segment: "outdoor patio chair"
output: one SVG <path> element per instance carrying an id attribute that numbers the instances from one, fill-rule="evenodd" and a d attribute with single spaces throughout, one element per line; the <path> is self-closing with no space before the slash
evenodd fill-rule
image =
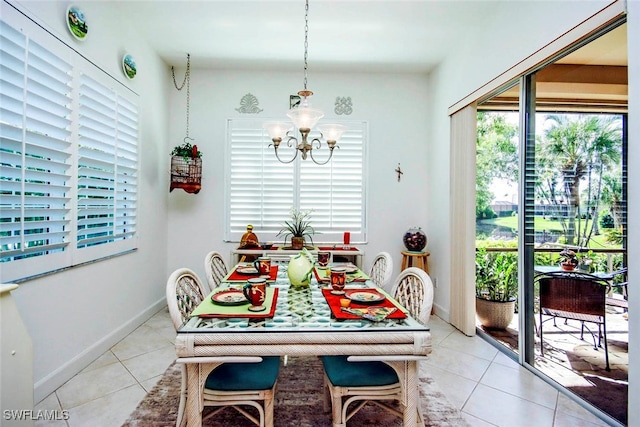
<path id="1" fill-rule="evenodd" d="M 356 361 L 349 361 L 350 356 L 341 355 L 339 356 L 321 356 L 325 372 L 324 385 L 324 407 L 325 411 L 332 409 L 333 426 L 346 426 L 347 421 L 367 403 L 372 403 L 402 418 L 402 392 L 397 370 L 391 365 L 384 362 L 385 357 L 365 356 L 358 356 Z M 413 317 L 426 325 L 429 319 L 433 302 L 434 291 L 431 279 L 424 271 L 415 267 L 411 267 L 401 272 L 396 279 L 392 288 L 392 294 L 397 301 L 407 308 Z M 388 404 L 389 401 L 395 401 L 400 403 L 400 410 Z M 418 419 L 422 420 L 420 405 L 418 405 Z M 357 403 L 349 412 L 349 407 L 353 402 Z"/>
<path id="2" fill-rule="evenodd" d="M 228 268 L 223 258 L 219 252 L 215 251 L 210 251 L 205 257 L 204 263 L 207 281 L 209 286 L 209 290 L 212 291 L 219 286 L 222 280 L 228 274 Z"/>
<path id="3" fill-rule="evenodd" d="M 557 272 L 540 275 L 536 279 L 539 283 L 540 302 L 539 319 L 539 330 L 541 354 L 544 355 L 543 323 L 552 319 L 556 327 L 555 318 L 562 318 L 568 320 L 575 320 L 580 322 L 580 339 L 583 339 L 585 328 L 592 335 L 595 350 L 601 347 L 602 339 L 604 339 L 606 370 L 610 371 L 606 330 L 606 295 L 610 288 L 609 284 L 605 279 L 585 273 L 573 272 Z M 592 323 L 598 326 L 597 335 L 588 328 L 586 323 Z M 549 316 L 549 318 L 543 320 L 543 316 Z"/>
<path id="4" fill-rule="evenodd" d="M 387 252 L 380 252 L 375 257 L 368 275 L 376 285 L 390 292 L 390 280 L 393 273 L 393 261 L 391 255 Z"/>
<path id="5" fill-rule="evenodd" d="M 628 310 L 628 283 L 626 280 L 626 274 L 628 270 L 626 267 L 616 271 L 610 274 L 614 278 L 619 275 L 623 275 L 623 283 L 612 283 L 611 286 L 612 290 L 615 289 L 619 289 L 622 297 L 614 297 L 612 292 L 608 292 L 606 298 L 606 305 L 615 307 L 623 309 L 626 313 Z"/>
<path id="6" fill-rule="evenodd" d="M 180 398 L 176 426 L 181 427 L 186 420 L 184 418 L 188 381 L 197 381 L 197 378 L 187 379 L 187 364 L 198 363 L 201 369 L 212 369 L 205 382 L 203 393 L 203 406 L 217 407 L 217 409 L 208 413 L 204 419 L 210 418 L 226 407 L 232 407 L 260 427 L 273 427 L 274 398 L 280 360 L 278 356 L 264 357 L 257 356 L 247 357 L 231 357 L 222 356 L 214 357 L 178 358 L 175 363 L 181 363 L 182 377 Z M 167 281 L 166 295 L 169 312 L 176 330 L 188 320 L 192 312 L 208 293 L 199 277 L 191 269 L 181 268 L 172 273 Z M 258 418 L 246 411 L 242 406 L 253 406 L 258 412 Z"/>

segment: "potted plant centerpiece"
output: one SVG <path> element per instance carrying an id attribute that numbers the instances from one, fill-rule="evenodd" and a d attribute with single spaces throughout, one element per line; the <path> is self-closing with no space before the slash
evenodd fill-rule
<path id="1" fill-rule="evenodd" d="M 286 246 L 288 237 L 291 237 L 291 248 L 297 250 L 302 249 L 305 245 L 305 240 L 307 236 L 313 245 L 313 239 L 312 237 L 315 233 L 315 229 L 311 226 L 310 217 L 313 210 L 301 210 L 293 207 L 290 211 L 290 219 L 284 222 L 283 228 L 278 232 L 277 237 L 284 236 L 284 245 Z"/>
<path id="2" fill-rule="evenodd" d="M 480 322 L 484 327 L 494 329 L 506 329 L 510 323 L 515 312 L 516 299 L 518 290 L 517 271 L 517 255 L 513 253 L 500 252 L 496 253 L 489 253 L 480 248 L 476 257 L 476 314 Z"/>
<path id="3" fill-rule="evenodd" d="M 175 188 L 181 188 L 189 193 L 198 193 L 201 188 L 202 162 L 202 152 L 198 150 L 197 146 L 187 142 L 185 137 L 184 143 L 173 148 L 171 155 L 171 177 L 170 192 Z"/>
<path id="4" fill-rule="evenodd" d="M 573 271 L 578 265 L 580 261 L 577 254 L 572 250 L 565 248 L 560 253 L 560 261 L 561 261 L 560 265 L 563 270 L 568 271 Z"/>

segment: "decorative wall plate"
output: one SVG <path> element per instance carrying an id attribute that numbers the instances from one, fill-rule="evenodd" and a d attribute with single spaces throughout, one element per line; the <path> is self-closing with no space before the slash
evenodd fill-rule
<path id="1" fill-rule="evenodd" d="M 129 79 L 133 79 L 136 75 L 137 73 L 137 69 L 136 64 L 132 56 L 128 54 L 123 55 L 122 64 L 122 68 L 124 73 Z"/>
<path id="2" fill-rule="evenodd" d="M 88 27 L 85 16 L 81 9 L 75 6 L 71 5 L 67 9 L 66 16 L 66 20 L 67 26 L 70 32 L 76 39 L 80 40 L 84 40 L 88 33 Z"/>

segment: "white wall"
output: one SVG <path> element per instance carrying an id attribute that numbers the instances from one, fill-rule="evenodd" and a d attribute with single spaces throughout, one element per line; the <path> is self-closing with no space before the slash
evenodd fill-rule
<path id="1" fill-rule="evenodd" d="M 399 273 L 400 255 L 403 233 L 412 225 L 421 225 L 427 233 L 427 170 L 424 165 L 431 155 L 425 114 L 430 98 L 425 76 L 408 74 L 371 74 L 363 73 L 335 74 L 314 72 L 310 63 L 308 88 L 315 92 L 311 99 L 314 107 L 323 109 L 326 115 L 323 121 L 328 122 L 333 118 L 369 121 L 368 161 L 369 223 L 368 235 L 369 243 L 361 246 L 366 252 L 365 263 L 367 267 L 379 251 L 387 251 L 394 256 L 395 274 Z M 254 117 L 265 120 L 277 118 L 286 119 L 285 113 L 289 107 L 289 96 L 302 88 L 303 73 L 229 70 L 200 68 L 192 60 L 190 136 L 203 152 L 203 188 L 196 196 L 176 189 L 169 196 L 169 266 L 173 269 L 180 267 L 190 267 L 204 278 L 204 256 L 209 250 L 218 250 L 229 260 L 230 251 L 239 243 L 223 243 L 225 121 L 230 117 Z M 181 143 L 185 135 L 186 117 L 186 90 L 179 92 L 172 87 L 170 96 L 171 136 L 167 149 L 166 187 L 169 186 L 168 154 L 173 146 Z M 248 93 L 255 95 L 264 111 L 258 114 L 241 114 L 234 110 L 239 107 L 241 98 Z M 333 111 L 336 96 L 352 97 L 353 111 L 351 115 L 336 116 Z M 182 82 L 186 60 L 183 64 L 175 64 L 178 84 Z M 399 162 L 404 173 L 400 183 L 394 170 Z M 334 156 L 341 155 L 337 149 Z"/>
<path id="2" fill-rule="evenodd" d="M 167 67 L 126 22 L 108 2 L 84 2 L 81 6 L 89 21 L 89 32 L 86 40 L 78 42 L 69 34 L 65 23 L 66 1 L 26 2 L 15 2 L 36 20 L 93 62 L 140 95 L 139 110 L 140 145 L 138 250 L 134 253 L 22 283 L 13 295 L 33 342 L 34 358 L 35 402 L 39 401 L 112 346 L 164 305 L 166 277 L 167 214 L 166 210 L 167 188 L 161 172 L 166 166 L 166 159 L 163 155 L 167 142 L 167 85 L 170 80 Z M 134 80 L 128 80 L 122 73 L 120 60 L 125 52 L 130 53 L 138 64 L 138 74 Z"/>

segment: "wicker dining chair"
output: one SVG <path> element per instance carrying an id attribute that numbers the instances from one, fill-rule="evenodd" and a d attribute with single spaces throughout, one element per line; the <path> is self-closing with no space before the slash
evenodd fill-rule
<path id="1" fill-rule="evenodd" d="M 380 252 L 375 257 L 369 272 L 369 276 L 376 285 L 390 292 L 390 282 L 393 272 L 393 261 L 391 255 L 387 252 Z"/>
<path id="2" fill-rule="evenodd" d="M 218 407 L 206 415 L 203 420 L 211 417 L 228 406 L 233 408 L 260 427 L 273 427 L 274 398 L 280 361 L 278 356 L 264 357 L 257 356 L 245 357 L 202 357 L 185 359 L 179 358 L 175 361 L 181 364 L 182 377 L 180 398 L 176 426 L 181 427 L 185 422 L 185 408 L 187 395 L 188 381 L 198 381 L 198 378 L 187 379 L 187 364 L 194 363 L 213 368 L 205 380 L 203 394 L 203 406 Z M 176 330 L 188 320 L 192 312 L 208 293 L 199 277 L 190 269 L 182 268 L 173 272 L 167 281 L 166 296 L 170 316 Z M 258 412 L 258 418 L 246 411 L 242 406 L 253 406 Z"/>
<path id="3" fill-rule="evenodd" d="M 221 282 L 228 272 L 228 268 L 223 258 L 219 252 L 215 251 L 210 251 L 205 257 L 204 263 L 207 281 L 209 286 L 209 290 L 212 291 L 219 286 Z"/>
<path id="4" fill-rule="evenodd" d="M 349 355 L 321 356 L 325 372 L 324 381 L 324 408 L 327 412 L 331 406 L 334 427 L 346 427 L 347 421 L 367 403 L 372 403 L 399 417 L 403 417 L 402 408 L 402 390 L 397 370 L 388 363 L 384 363 L 385 357 L 357 357 L 358 361 L 349 361 Z M 395 299 L 408 309 L 413 317 L 426 325 L 429 319 L 433 302 L 434 292 L 432 282 L 427 273 L 417 267 L 410 267 L 401 272 L 393 284 L 392 293 Z M 400 410 L 390 405 L 387 401 L 395 401 L 400 403 Z M 422 420 L 420 405 L 418 405 L 418 419 Z M 349 407 L 353 402 L 358 402 L 350 412 Z"/>

